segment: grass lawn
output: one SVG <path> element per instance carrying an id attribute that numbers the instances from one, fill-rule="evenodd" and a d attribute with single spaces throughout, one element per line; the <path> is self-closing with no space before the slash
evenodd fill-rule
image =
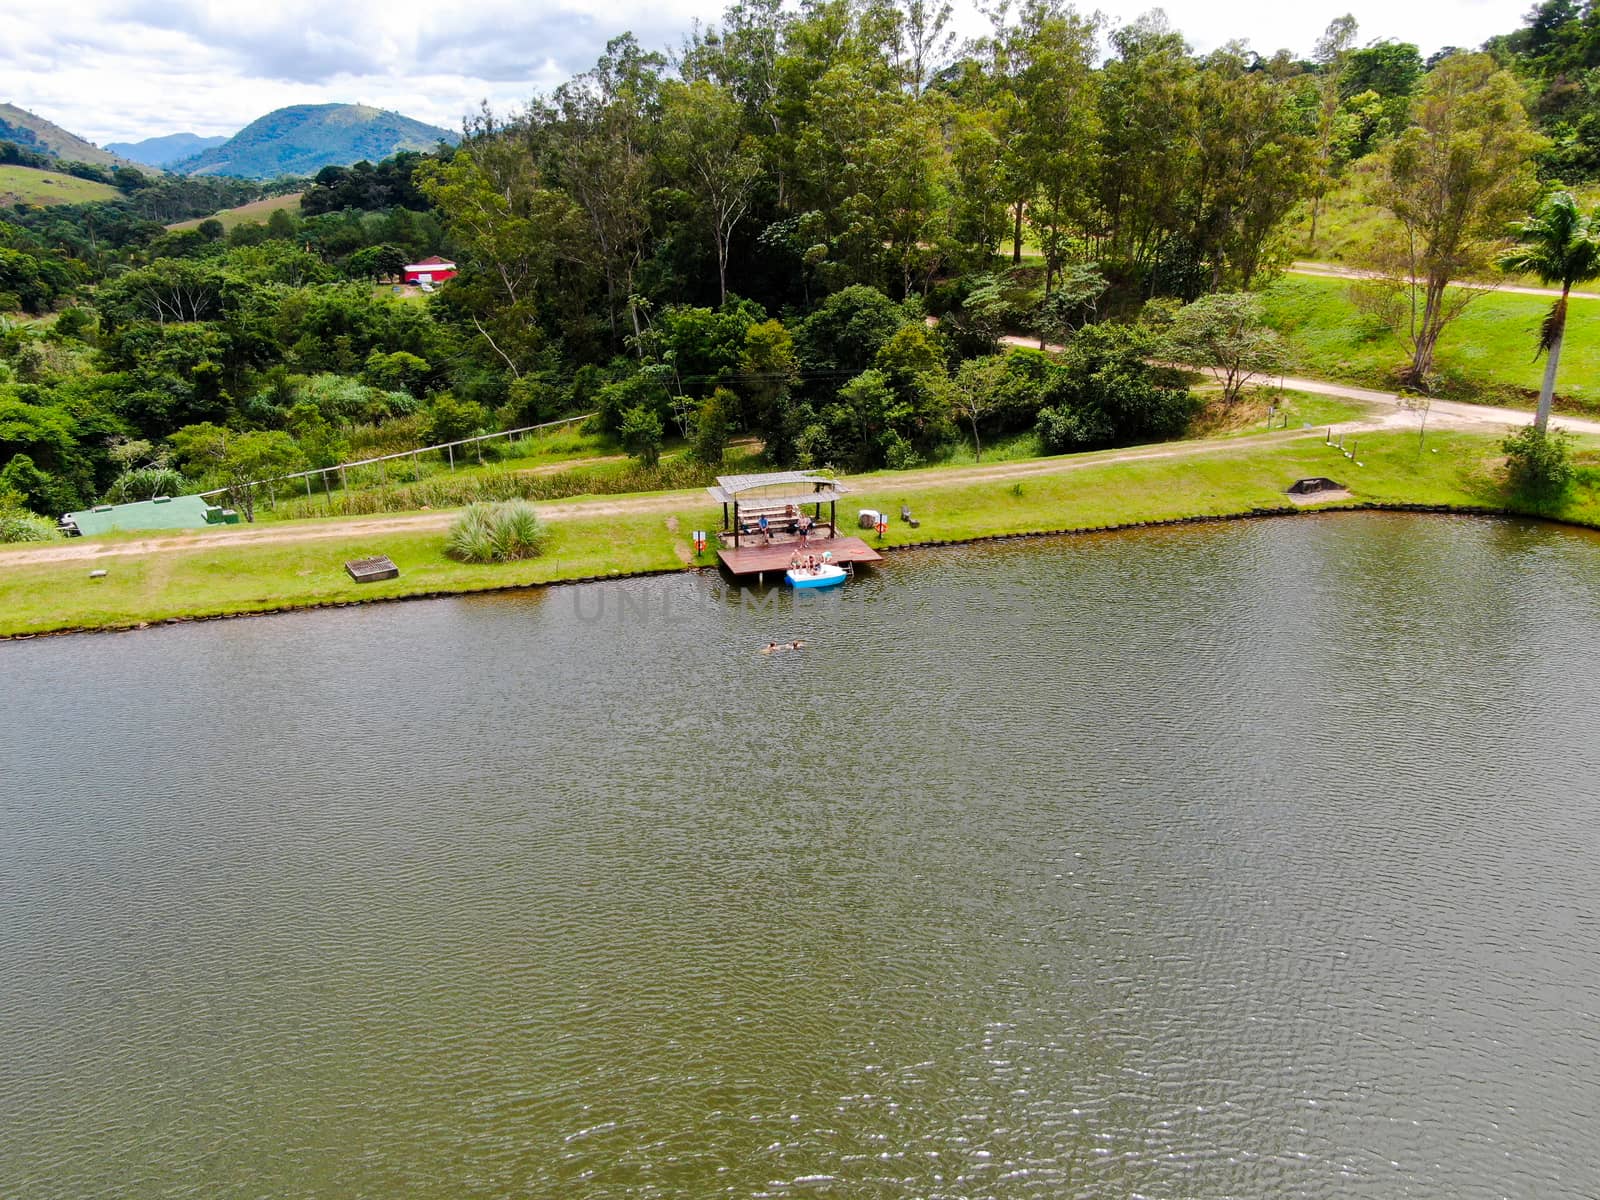
<path id="1" fill-rule="evenodd" d="M 83 203 L 115 199 L 122 195 L 115 187 L 95 181 L 46 170 L 13 165 L 0 165 L 0 207 L 19 203 L 33 205 L 51 205 Z"/>
<path id="2" fill-rule="evenodd" d="M 1193 389 L 1208 403 L 1191 428 L 1191 437 L 1232 438 L 1258 435 L 1285 429 L 1332 426 L 1360 420 L 1373 415 L 1378 406 L 1364 402 L 1279 388 L 1271 381 L 1246 389 L 1232 406 L 1223 407 L 1220 402 L 1220 388 L 1209 382 L 1210 376 L 1201 376 L 1205 383 Z"/>
<path id="3" fill-rule="evenodd" d="M 442 591 L 461 592 L 618 572 L 676 568 L 681 564 L 662 515 L 643 515 L 553 522 L 550 546 L 543 557 L 518 563 L 479 565 L 457 563 L 443 556 L 443 531 L 372 534 L 289 543 L 203 547 L 171 553 L 121 557 L 94 564 L 82 562 L 13 566 L 0 573 L 0 633 L 16 633 L 75 626 L 123 625 L 178 616 L 193 616 Z M 401 570 L 398 579 L 357 585 L 343 569 L 344 561 L 373 554 L 387 554 Z M 87 578 L 91 566 L 106 568 L 107 577 L 95 581 Z"/>
<path id="4" fill-rule="evenodd" d="M 1278 280 L 1262 293 L 1270 323 L 1290 340 L 1291 370 L 1327 379 L 1380 387 L 1393 386 L 1394 371 L 1408 360 L 1403 347 L 1390 331 L 1354 306 L 1348 281 L 1288 275 Z M 1493 292 L 1477 298 L 1442 335 L 1436 360 L 1444 396 L 1531 407 L 1543 375 L 1543 359 L 1535 360 L 1536 331 L 1550 304 L 1545 297 Z M 1557 387 L 1559 407 L 1574 412 L 1600 411 L 1600 301 L 1573 301 Z"/>
<path id="5" fill-rule="evenodd" d="M 225 230 L 230 230 L 239 225 L 249 223 L 265 224 L 275 210 L 283 209 L 296 218 L 301 215 L 301 196 L 296 194 L 270 197 L 230 209 L 220 211 L 212 215 L 223 225 Z M 196 218 L 167 225 L 167 229 L 174 231 L 197 228 L 203 221 L 211 218 Z"/>
<path id="6" fill-rule="evenodd" d="M 917 531 L 896 520 L 884 541 L 887 545 L 1068 528 L 1085 528 L 1196 516 L 1212 516 L 1285 507 L 1284 489 L 1296 478 L 1324 474 L 1347 486 L 1361 502 L 1495 506 L 1502 501 L 1489 463 L 1498 453 L 1497 440 L 1484 434 L 1431 433 L 1421 454 L 1415 434 L 1395 433 L 1363 435 L 1358 442 L 1360 467 L 1314 437 L 1274 440 L 1240 439 L 1218 444 L 1209 453 L 1131 462 L 1097 462 L 1116 451 L 1074 457 L 1083 464 L 1074 470 L 976 484 L 940 483 L 920 471 L 901 481 L 886 474 L 853 477 L 850 484 L 861 493 L 859 506 L 897 511 L 906 503 L 923 523 Z M 1586 491 L 1570 515 L 1579 520 L 1600 519 L 1600 504 Z"/>
<path id="7" fill-rule="evenodd" d="M 457 592 L 678 566 L 689 528 L 716 528 L 720 514 L 697 489 L 673 494 L 682 504 L 673 510 L 555 520 L 548 554 L 527 563 L 464 566 L 443 557 L 443 532 L 360 534 L 297 543 L 217 545 L 148 556 L 9 566 L 0 575 L 0 633 L 24 633 L 444 591 Z M 1282 509 L 1286 484 L 1303 475 L 1328 475 L 1349 487 L 1358 501 L 1495 507 L 1503 502 L 1495 474 L 1499 439 L 1482 433 L 1430 433 L 1425 449 L 1411 432 L 1363 435 L 1356 464 L 1314 437 L 1242 438 L 1219 442 L 1170 444 L 1146 449 L 1160 458 L 1112 462 L 1116 450 L 1042 461 L 1017 478 L 964 481 L 944 467 L 852 477 L 852 503 L 839 517 L 846 526 L 859 506 L 890 510 L 908 503 L 923 524 L 918 530 L 895 520 L 882 544 L 890 545 Z M 1600 526 L 1600 469 L 1590 466 L 1570 500 L 1554 516 Z M 357 586 L 342 571 L 344 560 L 372 553 L 388 553 L 402 570 L 398 580 Z M 1600 439 L 1582 439 L 1585 461 L 1600 462 Z M 88 571 L 105 565 L 109 577 L 90 581 Z"/>

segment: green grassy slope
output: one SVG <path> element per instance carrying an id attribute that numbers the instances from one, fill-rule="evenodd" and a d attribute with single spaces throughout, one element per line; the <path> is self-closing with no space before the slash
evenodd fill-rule
<path id="1" fill-rule="evenodd" d="M 238 225 L 249 223 L 266 223 L 273 211 L 281 209 L 296 217 L 301 214 L 301 194 L 292 194 L 266 198 L 212 214 L 225 228 L 230 230 Z M 208 218 L 195 218 L 190 220 L 173 223 L 165 227 L 170 230 L 182 230 L 195 228 Z"/>
<path id="2" fill-rule="evenodd" d="M 1334 279 L 1286 275 L 1262 293 L 1271 323 L 1291 341 L 1291 370 L 1325 379 L 1382 387 L 1393 385 L 1395 371 L 1408 356 L 1394 335 L 1352 303 L 1350 283 Z M 1545 297 L 1493 292 L 1477 298 L 1442 335 L 1437 358 L 1442 394 L 1450 397 L 1526 406 L 1540 387 L 1544 363 L 1534 357 L 1538 326 L 1551 303 Z M 1562 406 L 1573 412 L 1600 412 L 1600 301 L 1574 300 L 1572 304 L 1557 389 Z"/>
<path id="3" fill-rule="evenodd" d="M 47 205 L 79 203 L 116 199 L 121 194 L 112 186 L 46 170 L 10 165 L 0 165 L 0 207 L 14 204 Z"/>

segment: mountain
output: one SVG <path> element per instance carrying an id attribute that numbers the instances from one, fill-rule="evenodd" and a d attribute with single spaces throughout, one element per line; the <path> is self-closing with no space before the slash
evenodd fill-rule
<path id="1" fill-rule="evenodd" d="M 228 138 L 221 136 L 204 137 L 188 132 L 184 132 L 149 138 L 136 142 L 116 142 L 106 144 L 106 150 L 138 163 L 156 167 L 164 167 L 178 160 L 194 156 L 226 142 Z"/>
<path id="2" fill-rule="evenodd" d="M 70 162 L 79 162 L 107 166 L 130 166 L 134 164 L 71 133 L 35 114 L 7 103 L 0 103 L 0 140 L 14 142 L 28 149 Z"/>
<path id="3" fill-rule="evenodd" d="M 377 162 L 401 150 L 433 150 L 441 140 L 454 144 L 459 136 L 394 112 L 361 105 L 295 105 L 276 110 L 250 124 L 223 144 L 171 164 L 169 169 L 186 174 L 239 176 L 254 179 L 269 179 L 287 175 L 311 175 L 327 165 L 347 166 L 362 160 Z"/>

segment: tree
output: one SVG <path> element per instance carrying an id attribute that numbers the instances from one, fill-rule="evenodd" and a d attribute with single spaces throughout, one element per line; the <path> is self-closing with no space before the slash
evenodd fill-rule
<path id="1" fill-rule="evenodd" d="M 403 390 L 415 393 L 418 385 L 428 374 L 430 364 L 418 356 L 401 350 L 387 355 L 374 348 L 365 361 L 362 374 L 363 380 L 372 386 L 387 391 Z"/>
<path id="2" fill-rule="evenodd" d="M 733 233 L 748 211 L 760 173 L 760 161 L 753 139 L 742 130 L 740 105 L 730 92 L 705 81 L 667 86 L 662 95 L 662 157 L 667 170 L 693 199 L 709 230 L 716 257 L 721 304 L 728 299 L 727 269 Z"/>
<path id="3" fill-rule="evenodd" d="M 532 366 L 545 343 L 540 306 L 546 292 L 557 290 L 570 300 L 582 299 L 582 280 L 573 278 L 572 268 L 586 260 L 580 214 L 571 197 L 541 179 L 526 148 L 507 144 L 503 139 L 483 139 L 458 152 L 445 164 L 426 163 L 417 170 L 420 188 L 441 213 L 456 245 L 464 271 L 451 285 L 454 300 L 489 349 L 515 379 Z"/>
<path id="4" fill-rule="evenodd" d="M 975 461 L 981 463 L 982 450 L 980 425 L 993 412 L 995 395 L 1004 374 L 1005 365 L 1003 356 L 995 355 L 986 357 L 969 359 L 962 363 L 953 380 L 952 402 L 955 410 L 970 426 L 973 438 Z"/>
<path id="5" fill-rule="evenodd" d="M 778 463 L 792 462 L 800 429 L 792 393 L 797 374 L 793 339 L 781 322 L 774 319 L 751 325 L 746 331 L 736 388 L 743 401 L 747 427 L 757 430 L 764 440 L 767 457 Z"/>
<path id="6" fill-rule="evenodd" d="M 1318 220 L 1322 203 L 1336 179 L 1343 160 L 1340 132 L 1345 68 L 1355 42 L 1358 26 L 1353 15 L 1347 14 L 1331 21 L 1314 48 L 1313 59 L 1318 68 L 1315 87 L 1314 166 L 1308 245 L 1315 247 Z"/>
<path id="7" fill-rule="evenodd" d="M 1382 153 L 1371 197 L 1391 214 L 1394 222 L 1381 233 L 1373 257 L 1380 277 L 1357 290 L 1365 306 L 1389 324 L 1410 349 L 1410 362 L 1403 372 L 1404 383 L 1426 391 L 1440 334 L 1484 288 L 1463 287 L 1461 282 L 1484 275 L 1494 262 L 1508 221 L 1525 206 L 1534 184 L 1532 154 L 1543 141 L 1530 127 L 1521 98 L 1521 85 L 1485 54 L 1446 58 L 1427 78 L 1413 109 L 1414 123 Z"/>
<path id="8" fill-rule="evenodd" d="M 1110 256 L 1143 282 L 1167 252 L 1179 223 L 1191 144 L 1195 62 L 1181 35 L 1171 29 L 1159 9 L 1114 32 L 1110 40 L 1118 55 L 1101 70 L 1099 208 L 1104 215 L 1106 243 Z"/>
<path id="9" fill-rule="evenodd" d="M 485 406 L 475 401 L 460 399 L 447 392 L 434 397 L 427 406 L 424 436 L 430 444 L 437 445 L 461 440 L 483 432 L 490 423 L 490 413 Z"/>
<path id="10" fill-rule="evenodd" d="M 1309 190 L 1310 139 L 1294 131 L 1296 117 L 1287 88 L 1263 71 L 1250 70 L 1242 48 L 1232 44 L 1213 54 L 1194 83 L 1194 156 L 1186 171 L 1186 235 L 1207 289 L 1249 288 L 1259 272 L 1276 264 L 1284 248 L 1275 235 Z M 1178 291 L 1188 299 L 1197 292 L 1184 287 Z"/>
<path id="11" fill-rule="evenodd" d="M 1542 324 L 1537 348 L 1548 355 L 1539 398 L 1535 427 L 1541 433 L 1548 427 L 1566 322 L 1570 288 L 1600 276 L 1600 210 L 1588 217 L 1581 215 L 1572 194 L 1560 191 L 1549 197 L 1533 217 L 1516 224 L 1518 245 L 1501 256 L 1498 264 L 1508 271 L 1535 273 L 1547 286 L 1559 284 L 1561 292 Z"/>
<path id="12" fill-rule="evenodd" d="M 1049 339 L 1063 340 L 1070 332 L 1094 318 L 1099 300 L 1110 285 L 1095 265 L 1070 264 L 1063 268 L 1059 284 L 1054 291 L 1047 293 L 1030 317 L 1030 322 L 1040 338 L 1040 350 L 1046 349 Z"/>
<path id="13" fill-rule="evenodd" d="M 292 239 L 296 236 L 298 229 L 298 224 L 294 217 L 285 209 L 277 208 L 272 211 L 266 223 L 266 228 L 269 238 L 277 240 L 287 240 Z"/>
<path id="14" fill-rule="evenodd" d="M 1051 364 L 1045 387 L 1046 406 L 1039 410 L 1036 428 L 1043 448 L 1051 454 L 1172 438 L 1184 433 L 1198 406 L 1174 370 L 1152 366 L 1148 360 L 1152 347 L 1146 334 L 1136 327 L 1097 325 L 1081 330 L 1066 349 L 1061 364 Z"/>
<path id="15" fill-rule="evenodd" d="M 1245 293 L 1213 293 L 1179 309 L 1162 342 L 1162 353 L 1177 363 L 1206 368 L 1221 385 L 1224 403 L 1232 404 L 1250 380 L 1278 369 L 1284 360 L 1285 348 L 1280 336 L 1266 325 L 1262 304 L 1257 296 Z"/>
<path id="16" fill-rule="evenodd" d="M 692 453 L 696 460 L 707 465 L 716 466 L 722 463 L 729 433 L 730 419 L 737 406 L 737 397 L 725 388 L 717 388 L 702 404 L 697 415 Z"/>
<path id="17" fill-rule="evenodd" d="M 648 198 L 651 165 L 648 151 L 664 59 L 659 55 L 642 51 L 631 33 L 610 40 L 596 67 L 555 90 L 554 103 L 533 113 L 559 164 L 559 180 L 583 215 L 590 258 L 605 280 L 612 341 L 621 341 L 618 314 L 625 306 L 635 338 L 641 333 L 635 279 L 643 258 L 650 217 Z"/>
<path id="18" fill-rule="evenodd" d="M 619 437 L 625 449 L 646 467 L 654 468 L 658 465 L 664 442 L 664 432 L 660 416 L 652 410 L 639 405 L 624 413 L 619 432 Z"/>
<path id="19" fill-rule="evenodd" d="M 211 487 L 225 489 L 231 506 L 241 513 L 248 523 L 254 520 L 257 484 L 267 484 L 269 498 L 274 494 L 270 482 L 300 469 L 305 465 L 301 451 L 289 434 L 277 430 L 240 433 L 209 423 L 183 427 L 170 436 L 174 451 L 189 478 L 199 478 Z"/>
<path id="20" fill-rule="evenodd" d="M 1088 225 L 1092 195 L 1090 185 L 1097 167 L 1099 116 L 1096 98 L 1098 83 L 1094 70 L 1097 30 L 1095 18 L 1084 18 L 1057 0 L 1024 0 L 1008 51 L 1013 65 L 1014 116 L 1016 124 L 1007 148 L 1016 215 L 1025 215 L 1034 230 L 1045 259 L 1045 293 L 1049 294 L 1069 254 L 1071 237 Z"/>
<path id="21" fill-rule="evenodd" d="M 905 311 L 877 289 L 864 285 L 854 285 L 830 296 L 797 326 L 794 332 L 795 356 L 802 370 L 815 375 L 828 374 L 846 377 L 858 373 L 871 365 L 882 347 L 906 320 Z"/>

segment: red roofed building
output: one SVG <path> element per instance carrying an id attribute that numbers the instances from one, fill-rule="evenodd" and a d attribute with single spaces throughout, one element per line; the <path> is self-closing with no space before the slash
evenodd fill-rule
<path id="1" fill-rule="evenodd" d="M 456 264 L 437 256 L 431 256 L 416 263 L 404 266 L 404 282 L 410 284 L 438 284 L 454 277 L 458 273 Z"/>

